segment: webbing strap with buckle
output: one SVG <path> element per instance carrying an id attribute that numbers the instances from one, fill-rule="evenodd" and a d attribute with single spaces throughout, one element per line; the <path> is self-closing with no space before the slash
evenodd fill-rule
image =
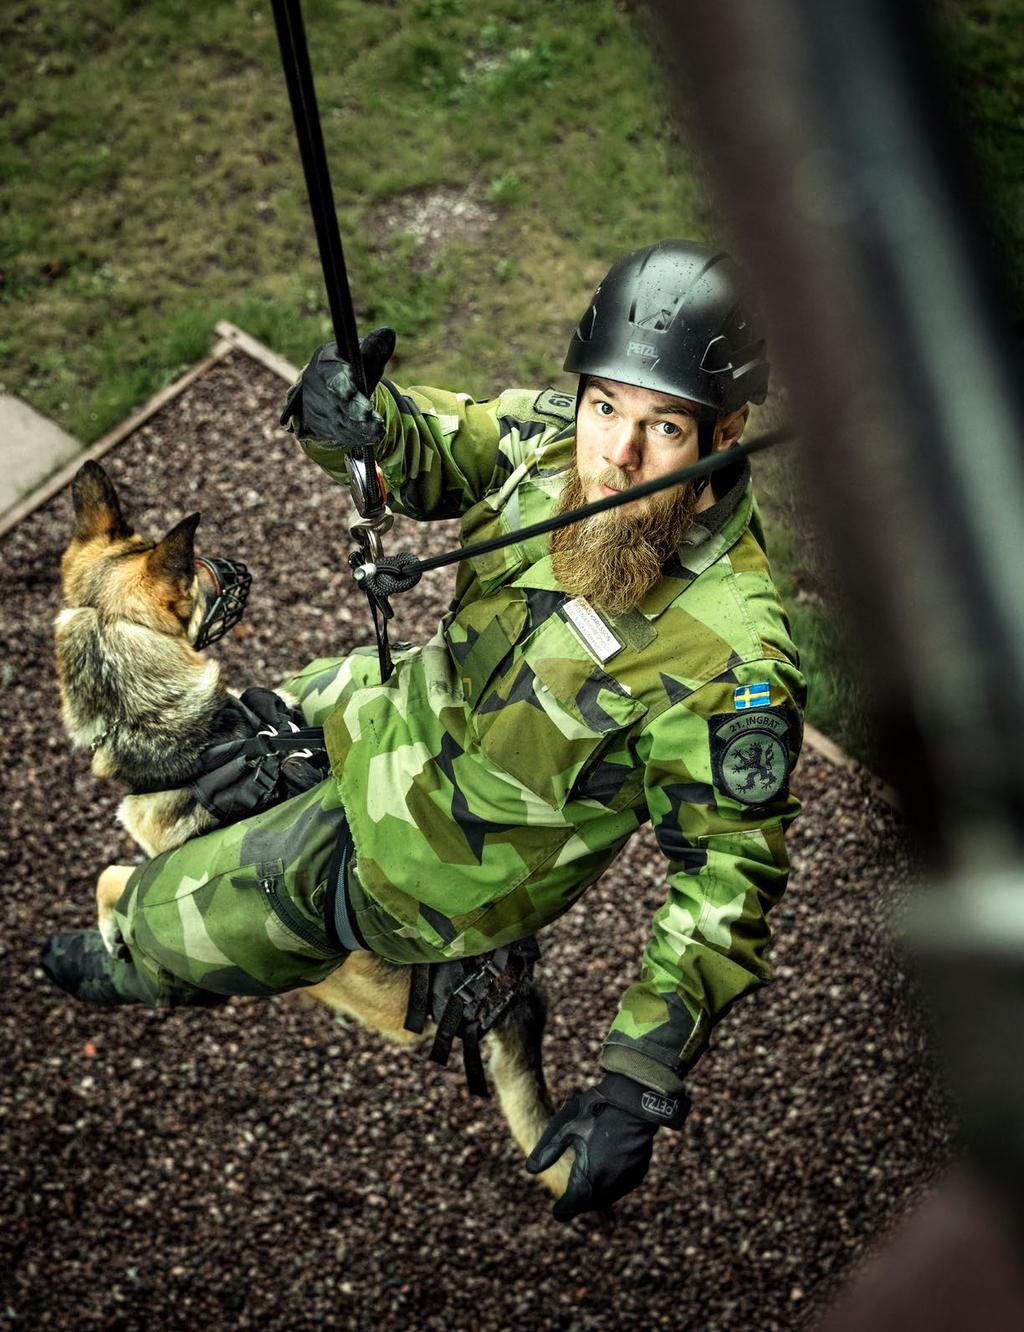
<path id="1" fill-rule="evenodd" d="M 470 1094 L 489 1099 L 480 1050 L 480 1041 L 510 1009 L 532 976 L 533 966 L 540 954 L 536 940 L 531 936 L 478 957 L 442 963 L 424 964 L 413 966 L 405 1029 L 422 1033 L 429 1015 L 433 1014 L 438 1025 L 429 1058 L 442 1066 L 447 1065 L 454 1039 L 458 1037 L 462 1040 L 465 1075 Z"/>

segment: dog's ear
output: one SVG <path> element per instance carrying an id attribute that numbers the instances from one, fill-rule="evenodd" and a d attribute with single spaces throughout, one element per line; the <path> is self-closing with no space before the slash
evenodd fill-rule
<path id="1" fill-rule="evenodd" d="M 194 555 L 194 538 L 201 514 L 193 513 L 176 525 L 147 556 L 147 566 L 152 574 L 184 590 L 191 584 L 195 574 Z"/>
<path id="2" fill-rule="evenodd" d="M 133 529 L 124 519 L 117 493 L 105 470 L 97 462 L 89 460 L 79 469 L 72 482 L 72 495 L 76 525 L 74 534 L 77 539 L 85 541 L 101 536 L 116 540 L 132 535 Z"/>

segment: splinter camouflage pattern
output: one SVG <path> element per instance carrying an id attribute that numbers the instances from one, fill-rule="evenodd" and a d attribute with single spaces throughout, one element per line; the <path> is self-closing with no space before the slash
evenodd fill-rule
<path id="1" fill-rule="evenodd" d="M 340 836 L 345 834 L 345 812 L 340 805 L 337 782 L 328 780 L 260 815 L 190 841 L 147 862 L 132 875 L 114 914 L 121 939 L 152 997 L 150 1002 L 160 1007 L 204 1002 L 204 993 L 268 995 L 316 983 L 336 968 L 345 955 L 329 940 L 323 923 L 329 866 Z"/>
<path id="2" fill-rule="evenodd" d="M 607 618 L 572 603 L 553 575 L 546 537 L 505 548 L 460 564 L 455 605 L 428 644 L 396 653 L 396 672 L 382 687 L 373 650 L 315 662 L 289 683 L 310 723 L 325 725 L 333 776 L 313 791 L 256 818 L 188 844 L 137 873 L 125 894 L 122 927 L 130 944 L 158 957 L 160 944 L 142 927 L 154 889 L 178 905 L 208 862 L 232 883 L 262 860 L 281 862 L 304 909 L 314 916 L 325 876 L 325 837 L 287 837 L 288 849 L 257 855 L 245 846 L 248 828 L 308 817 L 309 801 L 346 811 L 354 845 L 351 897 L 361 931 L 372 950 L 401 964 L 473 955 L 536 932 L 570 907 L 649 817 L 666 862 L 668 897 L 654 917 L 640 977 L 626 992 L 602 1049 L 602 1065 L 671 1093 L 703 1049 L 715 1015 L 768 977 L 766 913 L 782 894 L 788 870 L 782 833 L 799 809 L 787 781 L 799 750 L 804 689 L 783 609 L 771 580 L 746 466 L 732 490 L 707 511 L 638 611 Z M 513 391 L 487 403 L 424 387 L 404 391 L 384 380 L 375 393 L 388 430 L 377 451 L 395 509 L 419 520 L 460 515 L 465 543 L 506 532 L 551 514 L 574 453 L 573 398 L 551 391 Z M 233 966 L 256 978 L 276 964 L 262 956 L 248 967 L 243 926 L 228 948 L 217 943 L 225 927 L 204 917 L 215 890 L 206 883 L 190 914 L 191 941 L 182 918 L 162 963 L 195 985 L 219 989 Z M 331 968 L 330 956 L 312 949 L 244 991 L 310 983 Z M 343 453 L 324 442 L 304 441 L 301 447 L 333 478 L 347 485 Z M 175 949 L 188 955 L 187 970 L 174 960 Z M 243 885 L 236 900 L 255 901 Z"/>

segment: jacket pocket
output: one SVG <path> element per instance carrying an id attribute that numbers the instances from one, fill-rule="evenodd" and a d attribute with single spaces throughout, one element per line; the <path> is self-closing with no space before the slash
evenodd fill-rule
<path id="1" fill-rule="evenodd" d="M 557 809 L 564 805 L 582 773 L 606 751 L 622 747 L 624 732 L 645 716 L 647 707 L 583 650 L 573 634 L 558 617 L 551 618 L 535 635 L 522 658 L 486 691 L 473 719 L 480 748 L 490 761 Z"/>
<path id="2" fill-rule="evenodd" d="M 270 994 L 318 982 L 337 966 L 343 955 L 330 943 L 310 904 L 305 902 L 297 885 L 289 883 L 280 861 L 239 866 L 182 890 L 180 875 L 176 886 L 157 882 L 141 891 L 131 924 L 135 942 L 150 959 L 195 985 L 223 994 Z M 311 896 L 321 896 L 317 884 Z"/>
<path id="3" fill-rule="evenodd" d="M 234 886 L 261 893 L 269 910 L 285 933 L 304 947 L 326 955 L 337 954 L 338 949 L 328 937 L 322 919 L 322 910 L 326 892 L 320 893 L 320 884 L 315 892 L 321 906 L 321 919 L 317 919 L 305 905 L 295 888 L 290 888 L 282 860 L 263 862 L 247 868 L 231 880 Z"/>

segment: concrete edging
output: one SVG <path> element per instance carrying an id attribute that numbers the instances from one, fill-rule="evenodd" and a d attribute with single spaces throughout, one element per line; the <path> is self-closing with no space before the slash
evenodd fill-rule
<path id="1" fill-rule="evenodd" d="M 896 791 L 864 765 L 850 756 L 836 743 L 812 725 L 805 723 L 803 738 L 805 743 L 818 754 L 836 766 L 841 767 L 864 780 L 871 786 L 873 793 L 897 811 L 902 811 L 902 804 Z"/>
<path id="2" fill-rule="evenodd" d="M 295 381 L 300 373 L 300 369 L 236 326 L 227 321 L 219 321 L 215 326 L 215 331 L 223 342 L 229 343 L 231 347 L 242 351 L 268 368 L 289 384 Z"/>
<path id="3" fill-rule="evenodd" d="M 239 351 L 260 363 L 290 385 L 298 377 L 299 369 L 267 346 L 228 321 L 218 321 L 214 329 L 219 338 L 210 354 L 146 402 L 139 410 L 79 454 L 5 514 L 0 521 L 0 537 L 5 535 L 22 520 L 65 487 L 85 461 L 97 459 L 124 440 L 164 406 L 233 351 Z M 862 764 L 852 758 L 837 744 L 808 723 L 804 729 L 804 742 L 819 755 L 833 764 L 866 779 L 877 796 L 897 810 L 901 808 L 897 793 Z"/>
<path id="4" fill-rule="evenodd" d="M 136 412 L 92 444 L 84 448 L 45 480 L 42 484 L 7 511 L 0 519 L 0 537 L 4 536 L 35 510 L 62 490 L 73 478 L 85 461 L 97 460 L 126 438 L 234 349 L 234 344 L 221 337 L 210 354 L 153 396 Z"/>

